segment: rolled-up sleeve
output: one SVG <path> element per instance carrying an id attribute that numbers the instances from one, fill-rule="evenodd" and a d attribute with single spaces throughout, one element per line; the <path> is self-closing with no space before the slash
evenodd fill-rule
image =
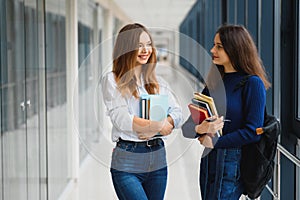
<path id="1" fill-rule="evenodd" d="M 117 86 L 112 73 L 107 73 L 103 78 L 101 82 L 101 85 L 104 103 L 107 109 L 106 114 L 109 116 L 114 127 L 121 131 L 125 133 L 132 133 L 133 131 L 133 127 L 132 129 L 134 115 L 130 114 L 129 112 L 128 105 L 126 100 L 121 94 L 117 88 Z"/>
<path id="2" fill-rule="evenodd" d="M 182 111 L 177 102 L 172 94 L 169 94 L 170 99 L 169 97 L 170 102 L 169 104 L 170 106 L 168 111 L 168 115 L 173 119 L 174 123 L 174 128 L 179 128 L 182 124 L 183 122 Z"/>
<path id="3" fill-rule="evenodd" d="M 168 114 L 173 120 L 174 124 L 174 128 L 180 128 L 183 123 L 183 119 L 182 110 L 178 102 L 174 93 L 169 86 L 169 84 L 161 78 L 159 80 L 160 87 L 163 91 L 164 94 L 165 92 L 168 96 L 169 103 Z"/>

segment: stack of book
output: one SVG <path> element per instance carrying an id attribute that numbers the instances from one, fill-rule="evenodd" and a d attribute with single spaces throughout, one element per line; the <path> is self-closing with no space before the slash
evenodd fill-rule
<path id="1" fill-rule="evenodd" d="M 168 100 L 168 96 L 166 95 L 153 94 L 149 95 L 148 94 L 146 95 L 142 95 L 140 98 L 140 117 L 144 119 L 148 119 L 152 121 L 163 121 L 166 117 L 167 119 L 168 111 L 168 106 L 169 108 Z"/>
<path id="2" fill-rule="evenodd" d="M 154 95 L 142 95 L 140 98 L 140 117 L 146 119 L 148 119 L 154 121 L 160 121 L 164 120 L 167 116 L 168 106 L 168 96 L 166 95 L 152 94 Z"/>
<path id="3" fill-rule="evenodd" d="M 218 114 L 213 98 L 209 96 L 205 95 L 201 93 L 195 92 L 192 101 L 193 102 L 188 105 L 189 111 L 190 109 L 191 116 L 195 124 L 199 124 L 203 122 L 203 120 L 207 120 L 211 117 L 215 115 L 218 116 Z M 217 134 L 220 136 L 222 133 L 220 130 Z"/>

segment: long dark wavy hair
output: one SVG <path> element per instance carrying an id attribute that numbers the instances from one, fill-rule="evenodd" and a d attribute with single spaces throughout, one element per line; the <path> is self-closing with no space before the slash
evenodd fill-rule
<path id="1" fill-rule="evenodd" d="M 145 88 L 149 94 L 154 94 L 159 93 L 159 87 L 156 76 L 155 72 L 156 62 L 157 64 L 156 51 L 154 45 L 153 40 L 148 30 L 142 25 L 137 23 L 133 23 L 124 26 L 119 32 L 115 42 L 113 53 L 113 70 L 117 84 L 118 88 L 123 96 L 132 95 L 137 98 L 139 97 L 137 90 L 136 78 L 134 73 L 134 69 L 137 65 L 137 60 L 139 45 L 139 41 L 141 33 L 145 32 L 149 35 L 151 42 L 152 49 L 152 53 L 148 60 L 146 64 L 142 66 L 142 74 L 144 78 L 145 84 Z"/>
<path id="2" fill-rule="evenodd" d="M 223 25 L 217 30 L 216 34 L 219 34 L 220 39 L 224 49 L 229 58 L 234 69 L 239 72 L 243 72 L 252 75 L 256 75 L 260 77 L 263 82 L 266 89 L 268 89 L 271 85 L 266 75 L 265 69 L 261 60 L 258 54 L 257 48 L 250 34 L 244 26 L 240 25 Z M 217 65 L 218 68 L 222 76 L 224 75 L 224 66 Z"/>

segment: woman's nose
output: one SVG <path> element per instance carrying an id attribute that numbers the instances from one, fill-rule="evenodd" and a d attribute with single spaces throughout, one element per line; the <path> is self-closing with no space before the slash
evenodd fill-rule
<path id="1" fill-rule="evenodd" d="M 148 51 L 147 47 L 144 46 L 142 49 L 142 52 L 147 52 Z"/>

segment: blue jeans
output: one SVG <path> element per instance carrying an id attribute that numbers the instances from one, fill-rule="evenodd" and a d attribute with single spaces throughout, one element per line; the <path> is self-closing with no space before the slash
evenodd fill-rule
<path id="1" fill-rule="evenodd" d="M 138 145 L 127 143 L 118 143 L 112 154 L 111 173 L 114 187 L 117 195 L 120 200 L 163 200 L 165 192 L 167 181 L 167 177 L 166 154 L 163 142 L 159 144 L 152 147 Z"/>
<path id="2" fill-rule="evenodd" d="M 167 167 L 158 170 L 146 173 L 132 173 L 124 172 L 113 169 L 111 169 L 112 178 L 115 190 L 117 195 L 120 200 L 163 200 L 165 192 L 167 180 Z"/>
<path id="3" fill-rule="evenodd" d="M 241 150 L 239 149 L 226 149 L 224 164 L 224 169 L 222 181 L 221 192 L 220 199 L 233 200 L 239 200 L 240 197 L 243 191 L 242 182 L 241 183 L 240 172 L 240 168 Z"/>
<path id="4" fill-rule="evenodd" d="M 205 158 L 202 158 L 201 162 L 200 175 L 201 173 L 200 179 L 202 199 L 205 200 L 238 200 L 243 192 L 243 187 L 240 175 L 240 167 L 241 153 L 241 149 L 236 149 L 215 149 L 210 152 Z"/>

